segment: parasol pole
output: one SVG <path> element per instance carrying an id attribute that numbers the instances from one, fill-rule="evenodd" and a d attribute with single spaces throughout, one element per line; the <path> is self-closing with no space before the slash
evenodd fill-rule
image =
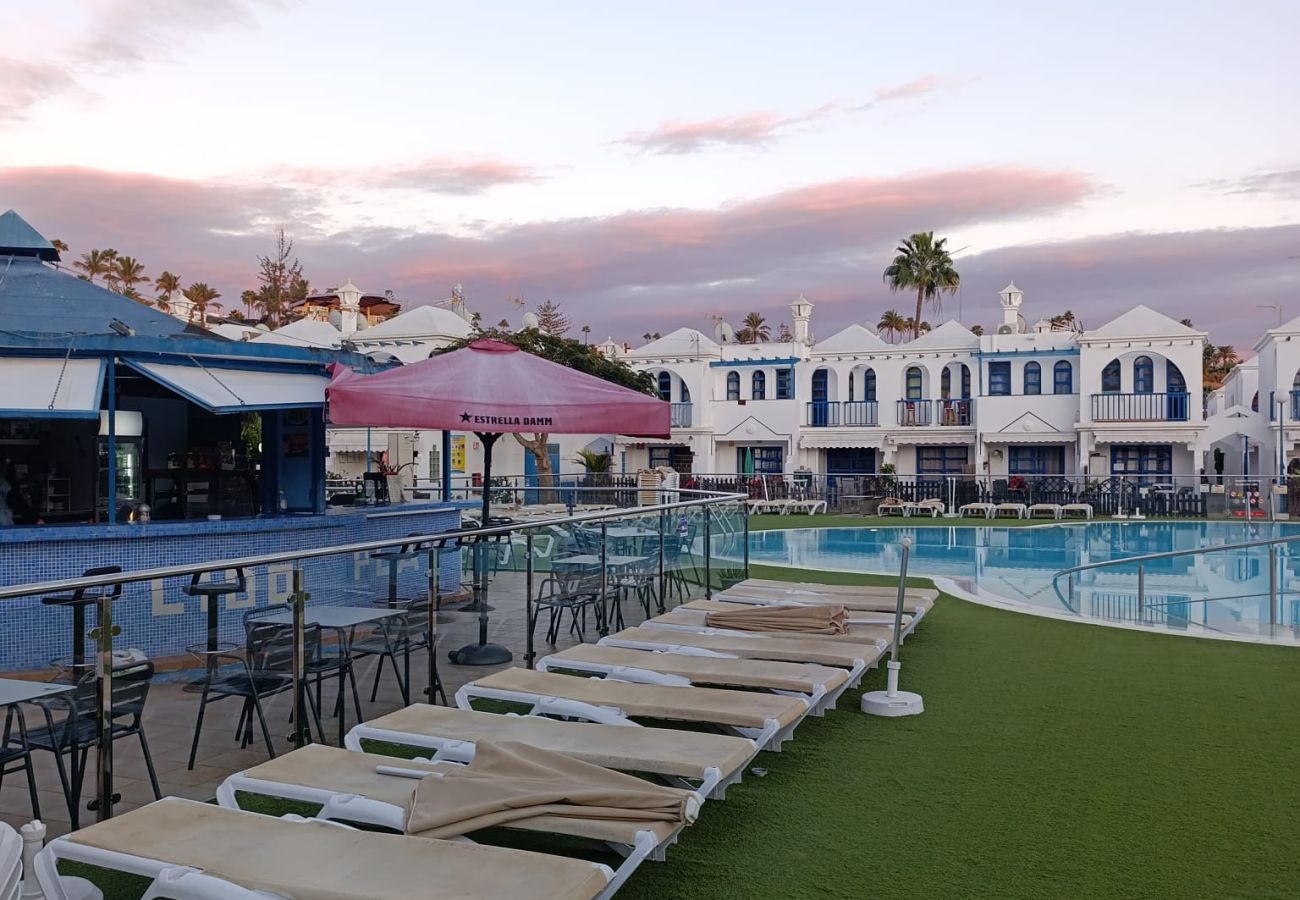
<path id="1" fill-rule="evenodd" d="M 489 583 L 485 541 L 481 536 L 476 543 L 478 553 L 475 560 L 477 593 L 476 599 L 479 615 L 479 643 L 467 645 L 450 653 L 449 657 L 454 664 L 478 666 L 503 664 L 511 661 L 512 655 L 505 646 L 487 642 L 488 606 L 487 599 Z M 483 444 L 484 450 L 481 519 L 480 528 L 488 528 L 490 519 L 490 490 L 493 447 L 500 433 L 476 433 Z"/>

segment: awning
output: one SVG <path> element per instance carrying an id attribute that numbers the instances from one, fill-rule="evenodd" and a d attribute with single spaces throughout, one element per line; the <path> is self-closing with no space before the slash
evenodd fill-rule
<path id="1" fill-rule="evenodd" d="M 0 417 L 15 418 L 98 418 L 105 372 L 105 360 L 80 358 L 42 358 L 9 357 L 0 359 Z"/>
<path id="2" fill-rule="evenodd" d="M 1048 433 L 1018 432 L 1001 432 L 983 436 L 985 445 L 1012 444 L 1072 444 L 1077 439 L 1073 433 L 1052 432 Z"/>
<path id="3" fill-rule="evenodd" d="M 262 369 L 240 369 L 212 366 L 167 364 L 124 360 L 135 370 L 209 411 L 218 414 L 251 411 L 323 406 L 329 379 L 325 376 L 296 371 L 277 371 Z"/>
<path id="4" fill-rule="evenodd" d="M 799 438 L 800 447 L 810 449 L 822 448 L 829 449 L 854 449 L 858 448 L 879 449 L 883 447 L 884 435 L 858 436 L 845 436 L 823 435 L 804 435 Z"/>

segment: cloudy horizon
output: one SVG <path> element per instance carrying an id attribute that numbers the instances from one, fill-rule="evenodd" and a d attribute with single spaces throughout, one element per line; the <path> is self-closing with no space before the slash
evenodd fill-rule
<path id="1" fill-rule="evenodd" d="M 548 9 L 516 2 L 491 9 L 379 0 L 360 18 L 341 0 L 53 0 L 16 21 L 0 74 L 0 210 L 13 207 L 45 235 L 69 243 L 68 262 L 95 246 L 137 256 L 153 277 L 165 269 L 214 285 L 232 309 L 283 225 L 316 289 L 352 280 L 369 291 L 393 290 L 408 307 L 443 300 L 457 282 L 487 322 L 518 319 L 510 298 L 558 301 L 577 326 L 634 343 L 644 334 L 760 312 L 775 326 L 799 293 L 814 301 L 818 336 L 912 303 L 887 291 L 880 276 L 898 239 L 933 229 L 955 249 L 963 290 L 926 318 L 994 325 L 998 290 L 1012 279 L 1024 290 L 1030 320 L 1071 309 L 1091 328 L 1141 302 L 1210 331 L 1212 341 L 1246 351 L 1265 328 L 1300 314 L 1300 68 L 1285 47 L 1300 18 L 1292 4 L 1254 0 L 1232 7 L 1102 3 L 1074 12 L 1009 1 L 992 10 L 937 4 L 946 24 L 923 51 L 872 37 L 879 23 L 859 4 L 658 5 L 651 11 L 578 2 Z M 1250 42 L 1220 37 L 1251 22 Z"/>

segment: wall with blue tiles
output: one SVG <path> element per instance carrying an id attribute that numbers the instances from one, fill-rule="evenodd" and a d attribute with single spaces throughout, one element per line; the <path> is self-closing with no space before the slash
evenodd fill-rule
<path id="1" fill-rule="evenodd" d="M 333 510 L 327 515 L 263 519 L 154 523 L 147 525 L 56 526 L 0 530 L 0 584 L 7 586 L 75 577 L 92 567 L 117 564 L 127 571 L 278 553 L 455 529 L 459 523 L 459 504 L 409 505 Z M 122 630 L 115 643 L 119 649 L 138 648 L 151 658 L 176 654 L 206 640 L 206 601 L 182 593 L 188 577 L 127 585 L 113 607 L 115 620 Z M 46 667 L 53 660 L 72 656 L 72 609 L 42 604 L 38 596 L 0 601 L 0 672 Z M 389 597 L 390 563 L 363 552 L 304 561 L 305 583 L 313 604 L 368 606 Z M 247 610 L 286 603 L 293 586 L 291 563 L 247 570 L 247 592 L 222 597 L 219 621 L 221 640 L 243 643 L 242 617 Z M 401 599 L 421 595 L 427 590 L 428 553 L 395 563 L 396 593 Z M 444 594 L 458 591 L 461 575 L 460 552 L 448 549 L 439 557 L 439 585 Z M 218 572 L 202 578 L 223 581 Z"/>

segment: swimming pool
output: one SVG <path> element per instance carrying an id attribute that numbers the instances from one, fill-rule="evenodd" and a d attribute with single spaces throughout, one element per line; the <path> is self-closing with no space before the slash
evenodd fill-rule
<path id="1" fill-rule="evenodd" d="M 1278 548 L 1278 624 L 1270 626 L 1268 552 L 1264 547 L 1152 561 L 1144 564 L 1144 600 L 1139 608 L 1136 564 L 1090 571 L 1077 574 L 1072 601 L 1066 602 L 1067 582 L 1061 578 L 1059 594 L 1051 582 L 1056 573 L 1067 568 L 1106 560 L 1279 537 L 1300 536 L 1300 524 L 1212 522 L 1106 522 L 1022 527 L 931 526 L 867 528 L 817 528 L 754 532 L 749 536 L 752 563 L 860 573 L 898 574 L 903 536 L 913 538 L 908 574 L 945 579 L 951 588 L 978 599 L 1026 609 L 1122 624 L 1159 627 L 1183 633 L 1244 637 L 1294 642 L 1300 639 L 1300 542 Z"/>

